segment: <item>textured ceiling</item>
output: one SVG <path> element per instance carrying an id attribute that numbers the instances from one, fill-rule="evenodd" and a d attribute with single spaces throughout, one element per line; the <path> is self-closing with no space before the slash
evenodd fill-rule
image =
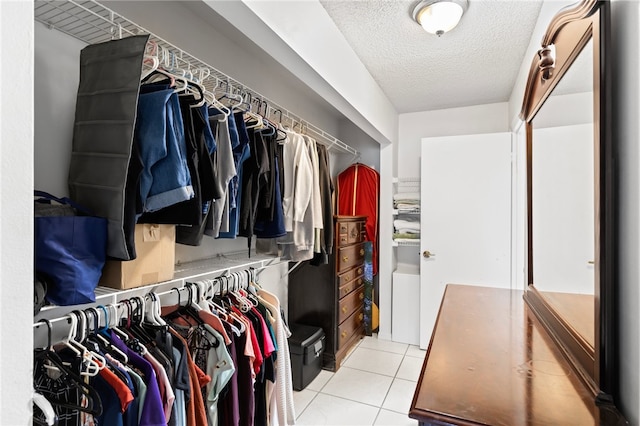
<path id="1" fill-rule="evenodd" d="M 416 1 L 396 0 L 321 0 L 321 3 L 360 59 L 400 113 L 456 107 L 508 101 L 542 4 L 540 0 L 472 0 L 458 27 L 440 37 L 426 33 L 410 16 Z"/>

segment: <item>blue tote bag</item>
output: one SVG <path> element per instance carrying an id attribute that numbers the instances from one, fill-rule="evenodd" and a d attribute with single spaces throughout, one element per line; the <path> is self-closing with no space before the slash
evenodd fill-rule
<path id="1" fill-rule="evenodd" d="M 107 236 L 107 219 L 93 216 L 85 209 L 67 198 L 58 198 L 41 191 L 34 191 L 35 197 L 41 197 L 35 200 L 35 248 L 35 267 L 38 272 L 46 274 L 50 279 L 46 297 L 50 303 L 61 306 L 95 302 L 95 289 L 99 281 L 106 258 Z"/>

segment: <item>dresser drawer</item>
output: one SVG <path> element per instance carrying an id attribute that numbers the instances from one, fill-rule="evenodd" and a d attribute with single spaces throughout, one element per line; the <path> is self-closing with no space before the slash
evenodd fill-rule
<path id="1" fill-rule="evenodd" d="M 351 292 L 348 296 L 343 298 L 339 303 L 339 309 L 338 313 L 339 317 L 338 322 L 341 323 L 347 318 L 355 311 L 363 308 L 364 292 L 364 286 L 360 286 L 356 291 Z"/>
<path id="2" fill-rule="evenodd" d="M 337 258 L 336 260 L 338 273 L 345 271 L 351 267 L 362 264 L 364 260 L 364 255 L 365 251 L 363 242 L 358 244 L 338 249 L 336 254 Z"/>
<path id="3" fill-rule="evenodd" d="M 365 226 L 365 222 L 352 222 L 347 224 L 348 232 L 347 230 L 348 242 L 349 244 L 361 242 L 365 240 L 366 233 Z"/>
<path id="4" fill-rule="evenodd" d="M 335 234 L 336 244 L 337 247 L 345 246 L 349 244 L 349 222 L 336 222 L 336 230 Z"/>
<path id="5" fill-rule="evenodd" d="M 347 274 L 355 274 L 356 278 L 350 281 L 345 283 L 338 288 L 338 299 L 342 299 L 364 283 L 364 279 L 362 274 L 356 275 L 355 272 L 359 269 L 363 269 L 360 267 L 353 270 L 354 271 Z"/>
<path id="6" fill-rule="evenodd" d="M 357 278 L 362 275 L 364 270 L 362 265 L 359 266 L 352 269 L 342 273 L 337 276 L 338 280 L 338 286 L 341 287 Z"/>
<path id="7" fill-rule="evenodd" d="M 343 322 L 339 325 L 338 330 L 338 349 L 342 348 L 345 343 L 349 342 L 354 333 L 359 329 L 363 322 L 364 315 L 363 314 L 363 310 L 359 309 L 350 316 Z"/>
<path id="8" fill-rule="evenodd" d="M 358 217 L 358 220 L 354 221 L 352 217 L 342 216 L 342 219 L 336 221 L 335 232 L 335 243 L 336 247 L 340 247 L 356 243 L 362 242 L 366 240 L 366 218 L 362 216 Z"/>

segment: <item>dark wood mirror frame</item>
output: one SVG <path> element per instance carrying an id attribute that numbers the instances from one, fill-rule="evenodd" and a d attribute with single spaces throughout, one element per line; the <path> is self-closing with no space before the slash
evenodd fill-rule
<path id="1" fill-rule="evenodd" d="M 618 397 L 616 299 L 616 242 L 615 197 L 616 180 L 615 171 L 615 152 L 611 123 L 611 86 L 609 69 L 611 61 L 607 60 L 610 41 L 610 6 L 607 0 L 583 0 L 578 3 L 560 11 L 551 22 L 544 36 L 541 48 L 531 64 L 520 117 L 526 124 L 527 147 L 528 263 L 528 288 L 524 295 L 524 299 L 538 320 L 551 336 L 588 388 L 592 390 L 597 401 L 604 404 L 611 403 Z M 593 40 L 594 175 L 595 225 L 595 277 L 594 284 L 595 334 L 593 347 L 536 291 L 533 273 L 532 186 L 532 153 L 533 119 L 589 40 Z"/>

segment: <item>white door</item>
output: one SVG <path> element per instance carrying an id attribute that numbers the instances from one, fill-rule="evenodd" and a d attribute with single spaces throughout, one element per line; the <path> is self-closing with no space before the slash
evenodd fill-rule
<path id="1" fill-rule="evenodd" d="M 463 284 L 510 288 L 511 238 L 511 133 L 496 133 L 490 134 L 427 138 L 422 139 L 421 170 L 420 315 L 420 347 L 424 349 L 428 346 L 446 284 Z"/>

